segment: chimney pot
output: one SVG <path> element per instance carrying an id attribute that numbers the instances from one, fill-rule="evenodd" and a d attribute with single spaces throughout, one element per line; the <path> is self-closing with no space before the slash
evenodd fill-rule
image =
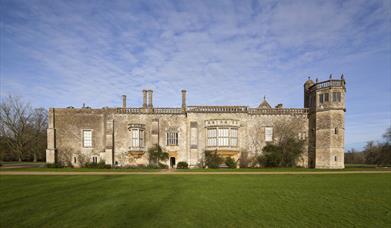
<path id="1" fill-rule="evenodd" d="M 147 108 L 147 90 L 144 89 L 143 92 L 143 109 L 146 110 Z"/>
<path id="2" fill-rule="evenodd" d="M 153 101 L 152 96 L 153 92 L 152 90 L 148 90 L 148 105 L 147 105 L 150 111 L 152 112 L 153 106 Z"/>
<path id="3" fill-rule="evenodd" d="M 187 110 L 186 99 L 186 95 L 187 91 L 185 90 L 183 90 L 181 91 L 182 95 L 182 112 L 186 112 Z"/>

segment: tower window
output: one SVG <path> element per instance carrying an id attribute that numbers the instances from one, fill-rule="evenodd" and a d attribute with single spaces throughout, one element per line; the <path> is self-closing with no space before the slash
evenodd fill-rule
<path id="1" fill-rule="evenodd" d="M 337 161 L 337 156 L 334 156 L 334 161 Z"/>
<path id="2" fill-rule="evenodd" d="M 325 95 L 321 94 L 319 96 L 319 102 L 322 103 L 324 102 L 324 96 Z"/>
<path id="3" fill-rule="evenodd" d="M 329 102 L 329 93 L 325 93 L 324 96 L 324 100 L 325 102 Z"/>
<path id="4" fill-rule="evenodd" d="M 336 128 L 334 130 L 336 135 L 337 133 L 338 135 L 338 128 Z"/>
<path id="5" fill-rule="evenodd" d="M 333 102 L 340 102 L 341 100 L 341 92 L 333 92 Z"/>

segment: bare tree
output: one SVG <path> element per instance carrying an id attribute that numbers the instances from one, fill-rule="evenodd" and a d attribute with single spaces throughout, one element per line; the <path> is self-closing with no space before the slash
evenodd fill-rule
<path id="1" fill-rule="evenodd" d="M 33 141 L 33 143 L 31 147 L 31 152 L 33 156 L 33 160 L 35 163 L 38 159 L 38 157 L 42 159 L 42 155 L 46 148 L 47 144 L 47 139 L 46 141 L 47 136 L 46 132 L 48 125 L 48 114 L 46 109 L 40 108 L 36 108 L 38 109 L 34 109 L 32 116 L 31 122 Z"/>
<path id="2" fill-rule="evenodd" d="M 33 156 L 33 160 L 36 161 L 40 153 L 43 160 L 43 152 L 46 147 L 46 145 L 47 111 L 41 108 L 33 110 L 29 103 L 22 101 L 20 97 L 12 96 L 10 95 L 1 101 L 0 106 L 0 135 L 2 141 L 12 153 L 17 160 L 22 161 L 22 158 L 26 156 Z"/>
<path id="3" fill-rule="evenodd" d="M 3 100 L 0 105 L 0 125 L 1 135 L 5 137 L 5 141 L 17 157 L 20 162 L 24 153 L 26 145 L 34 138 L 27 132 L 29 131 L 28 126 L 32 116 L 32 109 L 29 103 L 24 103 L 19 97 L 9 96 Z"/>

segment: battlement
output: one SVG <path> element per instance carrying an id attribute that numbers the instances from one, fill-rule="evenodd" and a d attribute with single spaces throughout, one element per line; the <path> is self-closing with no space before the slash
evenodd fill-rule
<path id="1" fill-rule="evenodd" d="M 331 79 L 326 81 L 320 82 L 319 82 L 315 84 L 310 87 L 309 88 L 310 91 L 313 91 L 317 89 L 320 89 L 334 87 L 338 87 L 345 88 L 345 80 L 343 79 L 340 80 L 336 79 Z"/>
<path id="2" fill-rule="evenodd" d="M 250 115 L 304 115 L 308 114 L 308 108 L 250 108 L 246 106 L 189 106 L 185 109 L 187 113 L 246 113 Z M 120 114 L 182 114 L 184 113 L 182 108 L 154 108 L 151 110 L 145 110 L 142 108 L 117 108 L 117 113 Z"/>

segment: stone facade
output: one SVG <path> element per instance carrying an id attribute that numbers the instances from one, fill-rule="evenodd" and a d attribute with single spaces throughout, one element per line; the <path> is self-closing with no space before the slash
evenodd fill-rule
<path id="1" fill-rule="evenodd" d="M 65 108 L 49 108 L 48 146 L 46 154 L 47 164 L 61 161 L 71 163 L 76 166 L 83 162 L 97 162 L 104 160 L 106 164 L 125 166 L 149 163 L 147 150 L 157 144 L 169 153 L 169 159 L 166 164 L 174 168 L 176 163 L 183 161 L 187 162 L 190 167 L 196 167 L 203 163 L 205 151 L 211 150 L 216 151 L 223 156 L 229 156 L 240 162 L 245 156 L 250 159 L 262 153 L 262 148 L 269 142 L 278 140 L 278 124 L 283 123 L 294 127 L 295 134 L 305 142 L 305 150 L 301 158 L 298 162 L 298 166 L 318 168 L 344 168 L 344 123 L 345 101 L 345 81 L 342 75 L 339 80 L 331 79 L 321 82 L 306 81 L 304 85 L 304 108 L 283 108 L 281 104 L 272 109 L 265 98 L 258 108 L 252 108 L 245 106 L 186 106 L 186 91 L 182 89 L 182 106 L 178 108 L 157 108 L 152 105 L 152 90 L 143 90 L 143 106 L 139 108 L 130 108 L 126 106 L 126 96 L 122 96 L 122 108 L 111 108 L 93 109 L 85 107 L 79 109 L 71 107 Z"/>

